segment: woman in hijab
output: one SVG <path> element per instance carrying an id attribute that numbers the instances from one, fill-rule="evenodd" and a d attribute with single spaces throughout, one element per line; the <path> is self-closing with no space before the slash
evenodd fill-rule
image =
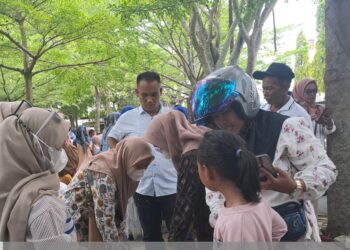
<path id="1" fill-rule="evenodd" d="M 73 224 L 63 202 L 58 198 L 59 178 L 57 173 L 65 167 L 67 160 L 67 156 L 62 148 L 68 131 L 69 125 L 54 112 L 38 108 L 28 108 L 18 117 L 14 115 L 6 118 L 0 125 L 0 213 L 1 217 L 0 224 L 0 241 L 32 241 L 36 242 L 55 241 L 71 241 L 76 240 Z"/>
<path id="2" fill-rule="evenodd" d="M 78 155 L 79 159 L 78 168 L 86 161 L 91 157 L 92 157 L 92 153 L 90 145 L 91 141 L 88 134 L 86 127 L 84 125 L 80 125 L 77 130 L 76 141 L 77 145 Z"/>
<path id="3" fill-rule="evenodd" d="M 19 115 L 26 109 L 30 107 L 29 103 L 28 103 L 24 101 L 17 101 L 13 102 L 0 102 L 0 122 L 1 122 L 7 117 L 14 114 Z"/>
<path id="4" fill-rule="evenodd" d="M 106 119 L 106 128 L 104 131 L 102 138 L 101 144 L 102 146 L 101 151 L 103 152 L 109 150 L 108 141 L 108 135 L 112 128 L 115 124 L 119 118 L 121 114 L 118 112 L 114 112 L 110 114 L 109 114 Z"/>
<path id="5" fill-rule="evenodd" d="M 66 153 L 68 158 L 68 162 L 63 170 L 59 172 L 60 180 L 64 183 L 68 185 L 75 174 L 76 173 L 79 162 L 79 158 L 78 156 L 77 149 L 71 142 L 68 136 L 67 137 L 66 141 L 63 147 Z"/>
<path id="6" fill-rule="evenodd" d="M 178 172 L 178 181 L 176 203 L 170 227 L 169 240 L 174 241 L 183 241 L 187 240 L 188 235 L 194 223 L 198 241 L 212 241 L 213 237 L 213 230 L 209 224 L 209 216 L 210 212 L 205 200 L 205 188 L 199 178 L 197 164 L 197 158 L 196 153 L 200 142 L 204 134 L 210 129 L 200 126 L 196 126 L 189 123 L 184 115 L 177 111 L 171 111 L 164 114 L 158 115 L 154 117 L 143 138 L 148 142 L 159 148 L 162 153 L 169 156 L 172 160 Z"/>
<path id="7" fill-rule="evenodd" d="M 83 164 L 69 185 L 67 190 L 64 196 L 65 202 L 68 207 L 77 228 L 78 236 L 80 241 L 116 241 L 126 239 L 124 223 L 128 199 L 132 196 L 136 189 L 139 181 L 143 175 L 143 172 L 154 158 L 148 144 L 139 138 L 128 138 L 118 143 L 115 148 L 97 155 L 91 160 Z"/>
<path id="8" fill-rule="evenodd" d="M 294 87 L 293 92 L 293 97 L 299 104 L 305 108 L 311 117 L 313 125 L 313 130 L 316 137 L 321 141 L 322 145 L 326 148 L 326 136 L 335 132 L 336 128 L 335 124 L 331 117 L 330 112 L 324 107 L 320 105 L 316 104 L 316 95 L 318 91 L 317 86 L 315 80 L 307 79 L 303 79 Z"/>

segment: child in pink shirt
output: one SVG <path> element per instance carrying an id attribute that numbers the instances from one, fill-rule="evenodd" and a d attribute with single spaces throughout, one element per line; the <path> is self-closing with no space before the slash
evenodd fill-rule
<path id="1" fill-rule="evenodd" d="M 198 169 L 201 181 L 208 188 L 214 191 L 219 191 L 224 195 L 226 200 L 225 207 L 221 212 L 214 228 L 214 241 L 229 242 L 264 242 L 279 241 L 287 231 L 287 227 L 283 219 L 267 204 L 260 201 L 260 187 L 258 163 L 254 155 L 245 148 L 244 142 L 240 137 L 228 132 L 221 130 L 214 130 L 206 133 L 198 149 Z"/>

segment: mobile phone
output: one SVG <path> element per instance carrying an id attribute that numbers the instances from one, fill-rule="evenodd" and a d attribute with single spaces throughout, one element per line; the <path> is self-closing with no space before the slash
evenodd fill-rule
<path id="1" fill-rule="evenodd" d="M 327 108 L 325 108 L 320 116 L 319 115 L 318 121 L 322 120 L 325 115 L 330 115 L 331 113 L 329 109 Z"/>
<path id="2" fill-rule="evenodd" d="M 269 156 L 270 155 L 264 154 L 260 154 L 262 155 L 257 155 L 256 157 L 258 161 L 259 167 L 263 168 L 269 172 L 269 173 L 275 177 L 277 177 L 277 173 L 273 167 L 272 162 Z"/>

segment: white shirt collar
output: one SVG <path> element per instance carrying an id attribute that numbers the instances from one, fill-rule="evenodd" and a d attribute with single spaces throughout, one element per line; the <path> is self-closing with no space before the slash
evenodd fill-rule
<path id="1" fill-rule="evenodd" d="M 286 111 L 290 110 L 291 107 L 295 101 L 294 100 L 290 95 L 289 98 L 289 99 L 286 104 L 282 106 L 279 110 L 280 111 Z"/>
<path id="2" fill-rule="evenodd" d="M 138 108 L 138 111 L 139 115 L 146 114 L 146 113 L 149 114 L 145 111 L 144 110 L 142 106 L 141 104 Z M 160 104 L 160 109 L 158 113 L 158 114 L 162 113 L 164 108 L 161 102 Z"/>

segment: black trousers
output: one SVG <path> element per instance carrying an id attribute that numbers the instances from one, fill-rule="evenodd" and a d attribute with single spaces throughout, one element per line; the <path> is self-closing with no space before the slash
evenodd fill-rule
<path id="1" fill-rule="evenodd" d="M 162 221 L 164 218 L 168 231 L 169 231 L 174 208 L 176 200 L 176 194 L 158 197 L 142 195 L 138 193 L 134 193 L 134 198 L 143 232 L 144 235 L 143 238 L 144 241 L 163 241 L 162 233 L 161 229 L 162 225 Z"/>

